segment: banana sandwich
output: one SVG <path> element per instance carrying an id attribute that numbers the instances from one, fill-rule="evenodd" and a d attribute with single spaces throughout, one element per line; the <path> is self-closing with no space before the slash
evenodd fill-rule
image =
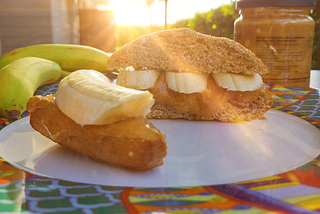
<path id="1" fill-rule="evenodd" d="M 110 80 L 103 74 L 92 70 L 80 70 L 72 73 L 68 76 L 61 80 L 55 95 L 40 96 L 32 96 L 27 105 L 27 109 L 30 113 L 30 123 L 32 127 L 46 137 L 59 144 L 95 159 L 107 162 L 129 168 L 139 170 L 150 169 L 159 166 L 163 164 L 163 160 L 167 153 L 167 148 L 164 134 L 154 127 L 152 123 L 145 117 L 154 103 L 151 92 L 145 91 L 141 91 L 130 89 L 112 84 Z"/>
<path id="2" fill-rule="evenodd" d="M 161 31 L 145 35 L 129 43 L 114 53 L 108 60 L 106 66 L 107 70 L 118 69 L 119 73 L 117 80 L 117 85 L 149 92 L 153 94 L 155 102 L 146 118 L 181 118 L 191 120 L 217 120 L 225 122 L 232 122 L 249 121 L 261 118 L 272 106 L 273 101 L 267 85 L 263 83 L 261 75 L 268 73 L 267 67 L 253 53 L 234 41 L 226 38 L 205 35 L 189 29 L 184 28 Z"/>

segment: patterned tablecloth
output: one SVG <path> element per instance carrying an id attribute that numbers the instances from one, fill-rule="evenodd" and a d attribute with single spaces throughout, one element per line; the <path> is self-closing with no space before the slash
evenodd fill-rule
<path id="1" fill-rule="evenodd" d="M 230 213 L 253 214 L 258 213 L 262 214 L 281 213 L 320 213 L 320 155 L 310 162 L 296 169 L 286 173 L 251 181 L 220 185 L 187 187 L 183 188 L 144 188 L 120 187 L 77 183 L 56 179 L 32 175 L 13 167 L 0 158 L 0 213 L 154 213 L 175 213 L 180 214 L 189 213 L 216 213 L 223 214 Z M 301 118 L 320 128 L 320 102 L 319 91 L 308 88 L 293 87 L 281 85 L 270 85 L 274 101 L 273 108 Z M 43 95 L 55 93 L 58 84 L 40 87 L 36 93 Z M 0 117 L 0 130 L 14 121 Z M 21 117 L 28 116 L 27 111 Z"/>

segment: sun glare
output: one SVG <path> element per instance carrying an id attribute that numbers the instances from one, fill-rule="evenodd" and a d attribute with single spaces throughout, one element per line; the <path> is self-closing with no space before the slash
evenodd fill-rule
<path id="1" fill-rule="evenodd" d="M 105 10 L 110 10 L 110 9 L 114 11 L 114 18 L 116 24 L 132 25 L 141 25 L 145 26 L 150 25 L 150 20 L 152 25 L 164 25 L 165 15 L 165 5 L 164 1 L 155 1 L 151 6 L 151 12 L 146 4 L 146 0 L 111 0 L 110 6 L 104 6 L 102 5 L 98 6 L 98 9 Z M 198 12 L 205 12 L 218 7 L 224 4 L 229 4 L 232 0 L 217 0 L 213 1 L 203 0 L 169 0 L 167 8 L 168 15 L 167 16 L 169 24 L 172 24 L 179 20 L 195 17 L 193 16 Z M 151 21 L 150 18 L 150 11 L 151 13 Z"/>
<path id="2" fill-rule="evenodd" d="M 115 22 L 116 24 L 137 25 L 150 25 L 149 10 L 147 6 L 145 6 L 145 1 L 131 0 L 112 0 L 111 3 L 111 7 L 113 8 L 114 12 L 114 16 Z"/>

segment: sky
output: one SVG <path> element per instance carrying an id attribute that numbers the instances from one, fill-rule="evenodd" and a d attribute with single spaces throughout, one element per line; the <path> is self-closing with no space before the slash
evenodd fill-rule
<path id="1" fill-rule="evenodd" d="M 138 25 L 150 25 L 150 19 L 149 8 L 145 4 L 145 0 L 111 0 L 111 7 L 114 11 L 115 24 Z M 218 8 L 220 6 L 225 4 L 229 4 L 232 0 L 168 0 L 167 7 L 167 13 L 168 11 L 167 20 L 168 24 L 174 24 L 176 21 L 184 19 L 191 18 L 198 12 L 206 12 L 212 9 Z M 164 25 L 165 15 L 165 5 L 164 1 L 155 0 L 151 7 L 151 23 L 157 25 Z"/>

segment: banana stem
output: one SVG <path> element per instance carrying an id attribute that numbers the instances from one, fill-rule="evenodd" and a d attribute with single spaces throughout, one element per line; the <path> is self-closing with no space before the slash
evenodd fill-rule
<path id="1" fill-rule="evenodd" d="M 61 74 L 61 79 L 62 79 L 72 73 L 72 72 L 61 70 L 62 76 Z"/>

